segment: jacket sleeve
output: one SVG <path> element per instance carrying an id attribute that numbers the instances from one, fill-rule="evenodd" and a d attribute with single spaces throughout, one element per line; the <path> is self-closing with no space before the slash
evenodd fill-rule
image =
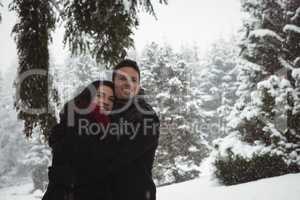
<path id="1" fill-rule="evenodd" d="M 48 142 L 50 147 L 53 149 L 55 145 L 56 144 L 60 141 L 62 140 L 65 135 L 66 131 L 65 131 L 66 129 L 64 125 L 65 124 L 59 123 L 57 124 L 51 128 Z"/>
<path id="2" fill-rule="evenodd" d="M 55 125 L 51 128 L 50 133 L 48 140 L 48 143 L 49 145 L 52 149 L 55 148 L 56 144 L 60 143 L 65 137 L 67 133 L 67 107 L 66 104 L 60 112 L 59 111 L 60 122 Z"/>

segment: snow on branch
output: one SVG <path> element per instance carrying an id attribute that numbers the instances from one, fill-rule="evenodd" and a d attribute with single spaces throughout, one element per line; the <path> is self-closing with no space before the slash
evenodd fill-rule
<path id="1" fill-rule="evenodd" d="M 300 7 L 296 10 L 295 14 L 291 19 L 292 22 L 294 22 L 298 19 L 300 18 Z"/>
<path id="2" fill-rule="evenodd" d="M 284 26 L 283 30 L 285 33 L 290 32 L 294 32 L 295 33 L 300 34 L 300 27 L 292 24 L 288 24 Z"/>
<path id="3" fill-rule="evenodd" d="M 252 31 L 249 36 L 250 40 L 252 38 L 258 38 L 264 40 L 272 39 L 270 40 L 272 41 L 276 41 L 280 43 L 284 41 L 284 39 L 279 35 L 275 32 L 271 30 L 267 29 L 259 29 Z"/>
<path id="4" fill-rule="evenodd" d="M 279 56 L 278 59 L 281 65 L 287 69 L 289 70 L 293 70 L 294 68 L 294 66 L 286 60 L 283 58 Z"/>

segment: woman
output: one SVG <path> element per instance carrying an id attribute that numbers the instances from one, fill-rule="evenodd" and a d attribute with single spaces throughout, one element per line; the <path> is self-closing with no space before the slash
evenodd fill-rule
<path id="1" fill-rule="evenodd" d="M 48 175 L 49 177 L 49 184 L 43 200 L 77 200 L 81 199 L 98 200 L 102 200 L 109 199 L 109 190 L 107 181 L 107 177 L 103 176 L 105 170 L 105 164 L 110 155 L 108 155 L 113 152 L 101 151 L 101 145 L 106 143 L 108 134 L 105 129 L 110 122 L 109 113 L 112 109 L 114 100 L 114 87 L 112 82 L 106 81 L 94 81 L 77 96 L 72 100 L 65 104 L 63 110 L 60 114 L 60 123 L 53 127 L 49 139 L 49 144 L 52 149 L 53 156 L 52 165 L 49 169 Z M 102 171 L 102 173 L 97 173 Z"/>

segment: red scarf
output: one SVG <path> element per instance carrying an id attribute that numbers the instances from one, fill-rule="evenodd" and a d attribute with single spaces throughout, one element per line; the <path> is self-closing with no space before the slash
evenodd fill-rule
<path id="1" fill-rule="evenodd" d="M 101 111 L 100 106 L 99 106 L 95 104 L 93 105 L 92 105 L 94 109 L 89 113 L 89 117 L 94 121 L 101 124 L 106 127 L 110 122 L 110 120 L 109 116 Z"/>

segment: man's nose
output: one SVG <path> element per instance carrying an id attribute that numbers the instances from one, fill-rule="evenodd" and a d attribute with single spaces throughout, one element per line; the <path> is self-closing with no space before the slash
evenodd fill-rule
<path id="1" fill-rule="evenodd" d="M 130 82 L 127 80 L 124 85 L 126 88 L 130 88 Z"/>

